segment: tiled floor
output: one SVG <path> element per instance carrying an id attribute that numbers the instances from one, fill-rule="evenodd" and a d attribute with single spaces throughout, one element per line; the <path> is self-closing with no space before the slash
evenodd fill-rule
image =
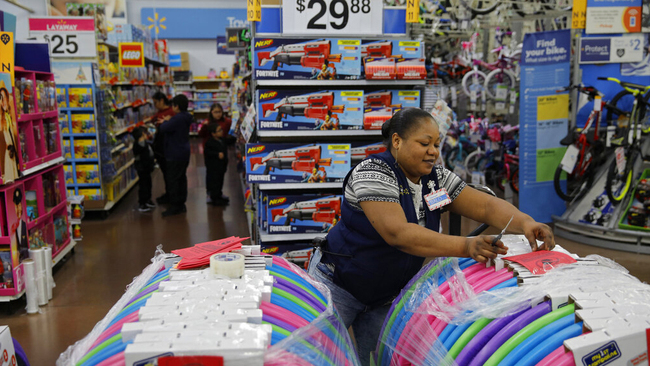
<path id="1" fill-rule="evenodd" d="M 240 184 L 233 163 L 228 172 L 225 192 L 231 199 L 231 205 L 224 208 L 206 205 L 203 160 L 202 155 L 194 154 L 188 170 L 189 194 L 186 214 L 163 219 L 160 214 L 163 208 L 157 208 L 151 213 L 141 213 L 137 211 L 137 189 L 132 190 L 104 221 L 99 218 L 83 220 L 83 229 L 84 240 L 77 246 L 73 255 L 55 269 L 54 278 L 57 286 L 54 290 L 54 297 L 47 306 L 41 307 L 41 314 L 27 315 L 24 309 L 24 301 L 0 305 L 0 324 L 9 325 L 13 336 L 24 346 L 32 366 L 53 365 L 61 352 L 90 332 L 93 327 L 122 295 L 126 287 L 150 261 L 157 245 L 161 244 L 166 252 L 192 244 L 234 235 L 248 236 Z M 612 258 L 629 269 L 632 274 L 645 281 L 650 281 L 650 256 L 612 251 L 573 243 L 558 238 L 559 243 L 570 251 L 583 255 L 595 253 Z M 162 189 L 160 172 L 156 171 L 154 179 L 154 195 L 160 194 Z M 467 221 L 463 221 L 463 232 L 467 233 L 475 225 Z M 489 229 L 486 233 L 496 233 L 497 229 Z"/>

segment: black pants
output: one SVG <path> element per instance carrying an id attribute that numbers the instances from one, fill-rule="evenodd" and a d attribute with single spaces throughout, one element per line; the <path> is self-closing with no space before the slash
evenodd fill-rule
<path id="1" fill-rule="evenodd" d="M 147 170 L 136 170 L 139 178 L 139 187 L 138 194 L 139 196 L 138 201 L 140 205 L 144 205 L 151 200 L 152 190 L 152 185 L 151 170 L 145 169 Z"/>
<path id="2" fill-rule="evenodd" d="M 167 160 L 166 164 L 167 166 L 167 176 L 166 174 L 167 191 L 172 208 L 183 208 L 187 198 L 187 180 L 186 171 L 190 161 L 183 161 Z"/>
<path id="3" fill-rule="evenodd" d="M 162 173 L 163 177 L 164 186 L 165 188 L 164 195 L 167 195 L 168 190 L 167 187 L 167 162 L 164 156 L 156 154 L 155 158 Z"/>
<path id="4" fill-rule="evenodd" d="M 208 191 L 213 202 L 222 198 L 223 192 L 222 192 L 227 165 L 221 165 L 217 166 L 206 166 L 206 187 Z"/>

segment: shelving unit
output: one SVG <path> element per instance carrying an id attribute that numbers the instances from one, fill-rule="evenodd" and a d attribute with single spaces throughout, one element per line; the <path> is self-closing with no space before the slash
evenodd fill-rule
<path id="1" fill-rule="evenodd" d="M 220 103 L 226 113 L 230 112 L 230 91 L 229 86 L 233 79 L 229 78 L 204 79 L 197 77 L 190 81 L 174 81 L 175 89 L 177 93 L 181 93 L 187 96 L 189 101 L 189 106 L 188 111 L 194 114 L 195 121 L 190 130 L 190 136 L 197 136 L 202 120 L 208 118 L 207 114 L 210 112 L 211 105 L 215 103 Z M 227 83 L 228 87 L 222 87 L 221 83 Z"/>

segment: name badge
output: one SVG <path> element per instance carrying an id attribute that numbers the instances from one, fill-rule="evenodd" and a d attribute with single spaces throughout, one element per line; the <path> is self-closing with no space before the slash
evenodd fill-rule
<path id="1" fill-rule="evenodd" d="M 443 188 L 436 191 L 430 193 L 424 196 L 427 205 L 430 211 L 436 210 L 449 204 L 452 202 L 450 198 L 446 189 Z"/>

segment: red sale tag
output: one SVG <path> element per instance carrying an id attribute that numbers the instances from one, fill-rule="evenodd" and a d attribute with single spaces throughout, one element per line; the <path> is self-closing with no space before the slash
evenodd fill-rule
<path id="1" fill-rule="evenodd" d="M 577 261 L 570 256 L 561 252 L 549 251 L 537 251 L 521 255 L 505 257 L 502 259 L 509 261 L 519 263 L 528 269 L 532 274 L 539 275 L 544 274 L 549 271 L 562 265 L 571 264 Z"/>
<path id="2" fill-rule="evenodd" d="M 158 365 L 161 366 L 222 366 L 224 365 L 223 356 L 166 356 L 158 359 Z"/>

